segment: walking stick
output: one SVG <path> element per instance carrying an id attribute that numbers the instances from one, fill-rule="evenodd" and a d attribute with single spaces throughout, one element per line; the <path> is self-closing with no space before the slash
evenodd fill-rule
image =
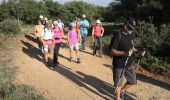
<path id="1" fill-rule="evenodd" d="M 120 84 L 120 80 L 123 76 L 124 70 L 125 72 L 125 67 L 124 67 L 119 78 L 118 83 L 117 82 L 114 92 L 115 95 L 119 82 Z M 125 62 L 125 66 L 126 66 L 129 59 L 129 56 L 128 56 Z"/>

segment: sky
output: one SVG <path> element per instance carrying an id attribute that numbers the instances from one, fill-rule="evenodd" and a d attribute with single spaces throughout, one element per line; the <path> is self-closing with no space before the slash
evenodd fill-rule
<path id="1" fill-rule="evenodd" d="M 93 4 L 99 6 L 103 6 L 104 7 L 108 6 L 108 4 L 115 1 L 116 0 L 82 0 L 88 3 Z M 64 4 L 65 2 L 74 1 L 72 0 L 55 0 L 53 1 L 58 1 L 59 3 Z M 2 1 L 4 0 L 0 0 L 0 4 Z"/>
<path id="2" fill-rule="evenodd" d="M 104 6 L 104 7 L 108 6 L 108 4 L 115 1 L 116 0 L 82 0 L 84 1 L 91 4 L 102 6 Z M 70 1 L 74 1 L 72 0 L 55 0 L 62 4 L 65 4 L 63 3 Z"/>

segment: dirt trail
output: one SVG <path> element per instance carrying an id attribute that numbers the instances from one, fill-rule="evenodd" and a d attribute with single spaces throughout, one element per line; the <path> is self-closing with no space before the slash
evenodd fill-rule
<path id="1" fill-rule="evenodd" d="M 19 45 L 14 52 L 15 56 L 13 61 L 16 66 L 19 66 L 19 70 L 16 81 L 18 83 L 28 84 L 33 86 L 49 100 L 105 100 L 109 100 L 113 98 L 113 85 L 111 65 L 111 58 L 107 57 L 101 58 L 91 55 L 92 50 L 89 48 L 87 48 L 86 52 L 81 52 L 81 57 L 82 63 L 80 64 L 73 62 L 70 63 L 68 60 L 69 56 L 69 50 L 64 48 L 60 49 L 60 55 L 59 59 L 60 65 L 52 71 L 44 65 L 42 58 L 42 54 L 39 50 L 31 35 L 28 35 L 27 38 L 22 38 Z M 128 91 L 129 92 L 127 96 L 129 100 L 170 100 L 170 95 L 169 97 L 170 91 L 170 85 L 166 83 L 154 80 L 152 77 L 148 77 L 142 74 L 138 74 L 138 85 L 135 86 Z"/>

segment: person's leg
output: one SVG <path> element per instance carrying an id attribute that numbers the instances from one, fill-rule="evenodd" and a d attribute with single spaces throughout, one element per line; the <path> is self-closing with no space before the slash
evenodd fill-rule
<path id="1" fill-rule="evenodd" d="M 58 62 L 59 50 L 61 45 L 62 44 L 58 43 L 56 45 L 55 55 L 56 59 L 55 59 L 57 64 L 60 62 Z"/>
<path id="2" fill-rule="evenodd" d="M 115 88 L 116 100 L 120 100 L 121 88 L 122 88 L 123 80 L 124 72 L 123 68 L 114 67 L 113 74 L 114 86 Z"/>
<path id="3" fill-rule="evenodd" d="M 72 62 L 73 49 L 74 49 L 73 45 L 70 45 L 70 62 Z"/>
<path id="4" fill-rule="evenodd" d="M 44 48 L 44 56 L 45 62 L 47 65 L 48 61 L 48 45 L 45 45 Z"/>
<path id="5" fill-rule="evenodd" d="M 79 44 L 77 44 L 79 43 L 75 44 L 76 53 L 77 59 L 77 63 L 80 63 L 80 59 L 79 48 Z"/>
<path id="6" fill-rule="evenodd" d="M 82 46 L 83 51 L 85 48 L 85 38 L 86 37 L 82 36 L 82 45 L 81 43 Z"/>
<path id="7" fill-rule="evenodd" d="M 93 51 L 93 55 L 96 55 L 97 43 L 97 38 L 95 38 L 94 43 Z"/>
<path id="8" fill-rule="evenodd" d="M 49 63 L 52 64 L 53 62 L 53 57 L 54 51 L 52 47 L 52 44 L 49 44 L 48 48 L 49 46 L 48 50 L 49 49 L 50 56 Z"/>
<path id="9" fill-rule="evenodd" d="M 137 83 L 136 75 L 135 70 L 133 67 L 134 66 L 129 66 L 131 67 L 127 67 L 125 73 L 125 77 L 127 80 L 127 81 L 122 88 L 122 91 L 125 92 L 131 87 L 134 85 L 138 84 Z"/>
<path id="10" fill-rule="evenodd" d="M 53 57 L 53 63 L 56 64 L 57 62 L 56 54 L 57 50 L 57 44 L 55 44 Z"/>
<path id="11" fill-rule="evenodd" d="M 99 37 L 98 41 L 99 47 L 99 56 L 102 57 L 102 37 Z"/>

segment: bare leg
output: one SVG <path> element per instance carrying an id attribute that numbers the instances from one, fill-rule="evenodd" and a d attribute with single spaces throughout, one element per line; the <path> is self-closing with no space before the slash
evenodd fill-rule
<path id="1" fill-rule="evenodd" d="M 120 100 L 120 97 L 121 87 L 117 87 L 116 92 L 116 100 Z"/>
<path id="2" fill-rule="evenodd" d="M 48 53 L 45 53 L 44 57 L 45 55 L 45 62 L 47 65 L 48 59 Z"/>
<path id="3" fill-rule="evenodd" d="M 128 89 L 133 85 L 130 85 L 126 82 L 122 88 L 122 91 L 124 92 L 128 91 L 126 90 Z"/>
<path id="4" fill-rule="evenodd" d="M 76 54 L 77 58 L 80 58 L 79 50 L 76 50 Z"/>

